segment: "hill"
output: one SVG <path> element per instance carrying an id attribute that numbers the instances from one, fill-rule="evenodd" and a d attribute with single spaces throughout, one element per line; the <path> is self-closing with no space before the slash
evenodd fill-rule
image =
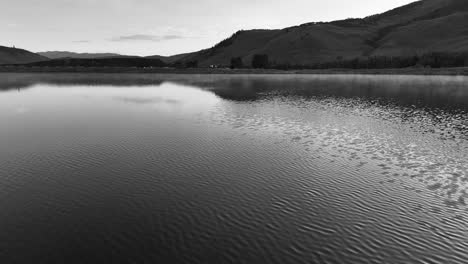
<path id="1" fill-rule="evenodd" d="M 47 51 L 45 52 L 38 52 L 38 54 L 51 59 L 69 58 L 86 59 L 111 58 L 114 57 L 139 57 L 137 56 L 130 56 L 122 55 L 114 53 L 79 53 L 64 51 Z"/>
<path id="2" fill-rule="evenodd" d="M 35 62 L 47 60 L 49 59 L 45 57 L 22 49 L 20 49 L 1 46 L 0 46 L 0 64 L 19 64 Z"/>
<path id="3" fill-rule="evenodd" d="M 45 52 L 38 52 L 38 54 L 51 59 L 64 59 L 68 58 L 75 59 L 91 59 L 114 58 L 137 58 L 156 59 L 160 60 L 166 63 L 172 63 L 183 58 L 189 54 L 182 54 L 171 56 L 164 56 L 156 55 L 144 57 L 129 55 L 123 55 L 115 53 L 79 53 L 64 51 L 47 51 Z"/>
<path id="4" fill-rule="evenodd" d="M 24 66 L 33 67 L 98 67 L 125 67 L 130 68 L 134 67 L 138 68 L 153 67 L 164 67 L 168 65 L 159 59 L 155 59 L 127 57 L 113 57 L 111 58 L 85 59 L 67 58 L 42 61 L 26 64 Z"/>
<path id="5" fill-rule="evenodd" d="M 171 64 L 184 59 L 186 57 L 192 54 L 193 53 L 183 53 L 185 54 L 181 54 L 170 56 L 162 56 L 158 55 L 148 56 L 144 58 L 153 59 L 159 59 L 165 62 L 166 63 Z"/>
<path id="6" fill-rule="evenodd" d="M 407 56 L 420 55 L 432 52 L 468 52 L 468 0 L 422 0 L 379 14 L 359 19 L 349 19 L 337 21 L 309 23 L 279 30 L 254 30 L 240 31 L 211 48 L 183 56 L 182 61 L 198 61 L 200 66 L 219 65 L 229 65 L 232 57 L 241 57 L 244 63 L 250 65 L 254 54 L 267 54 L 271 62 L 282 64 L 308 65 L 338 60 L 346 60 L 376 56 Z"/>

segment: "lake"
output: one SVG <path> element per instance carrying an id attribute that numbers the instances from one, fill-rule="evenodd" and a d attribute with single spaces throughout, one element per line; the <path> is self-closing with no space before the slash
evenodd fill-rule
<path id="1" fill-rule="evenodd" d="M 468 78 L 441 76 L 304 75 L 180 75 L 136 74 L 4 74 L 0 75 L 0 238 L 0 263 L 382 263 L 466 263 L 468 255 Z"/>

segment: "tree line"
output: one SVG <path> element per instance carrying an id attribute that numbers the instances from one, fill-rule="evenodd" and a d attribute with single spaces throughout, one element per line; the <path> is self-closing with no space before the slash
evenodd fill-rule
<path id="1" fill-rule="evenodd" d="M 264 54 L 255 54 L 252 59 L 251 65 L 245 65 L 241 57 L 235 57 L 231 59 L 230 68 L 250 68 L 281 69 L 285 70 L 292 69 L 331 69 L 335 68 L 350 69 L 380 69 L 397 68 L 420 67 L 441 68 L 460 67 L 464 67 L 468 66 L 468 53 L 431 52 L 422 55 L 406 56 L 374 56 L 349 59 L 344 59 L 340 56 L 332 61 L 309 64 L 277 63 L 269 59 L 268 55 Z"/>
<path id="2" fill-rule="evenodd" d="M 284 70 L 309 69 L 379 69 L 421 67 L 440 68 L 463 67 L 468 67 L 468 53 L 431 52 L 422 55 L 406 56 L 376 56 L 362 57 L 351 59 L 345 59 L 339 55 L 332 61 L 309 64 L 279 63 L 272 59 L 266 54 L 254 54 L 248 64 L 242 57 L 234 57 L 230 59 L 229 67 L 233 69 L 249 68 L 262 69 L 280 69 Z M 77 67 L 159 67 L 188 68 L 198 68 L 199 64 L 198 60 L 178 61 L 174 63 L 166 63 L 159 59 L 137 58 L 116 58 L 94 59 L 68 59 L 62 59 L 50 60 L 27 64 L 29 66 L 60 67 L 60 66 Z M 227 65 L 214 65 L 217 67 L 226 67 Z"/>

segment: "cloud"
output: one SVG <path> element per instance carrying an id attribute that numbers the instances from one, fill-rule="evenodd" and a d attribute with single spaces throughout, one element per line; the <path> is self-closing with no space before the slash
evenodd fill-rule
<path id="1" fill-rule="evenodd" d="M 178 35 L 154 35 L 140 34 L 136 34 L 134 35 L 120 36 L 110 39 L 110 41 L 114 41 L 118 42 L 123 41 L 148 41 L 159 42 L 163 41 L 181 39 L 185 38 L 184 36 Z"/>
<path id="2" fill-rule="evenodd" d="M 92 41 L 86 40 L 75 40 L 77 41 L 73 41 L 73 43 L 89 43 Z"/>

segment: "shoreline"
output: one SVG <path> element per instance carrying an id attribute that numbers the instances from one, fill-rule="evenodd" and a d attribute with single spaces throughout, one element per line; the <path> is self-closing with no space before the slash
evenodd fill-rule
<path id="1" fill-rule="evenodd" d="M 468 76 L 468 67 L 452 68 L 410 68 L 388 69 L 322 69 L 314 70 L 310 69 L 300 70 L 255 69 L 237 69 L 219 68 L 217 69 L 203 68 L 177 69 L 173 68 L 147 68 L 93 67 L 35 67 L 13 66 L 0 66 L 0 73 L 137 73 L 142 74 L 146 73 L 151 74 L 254 74 L 341 74 L 358 74 L 381 75 L 437 75 L 460 76 Z"/>

